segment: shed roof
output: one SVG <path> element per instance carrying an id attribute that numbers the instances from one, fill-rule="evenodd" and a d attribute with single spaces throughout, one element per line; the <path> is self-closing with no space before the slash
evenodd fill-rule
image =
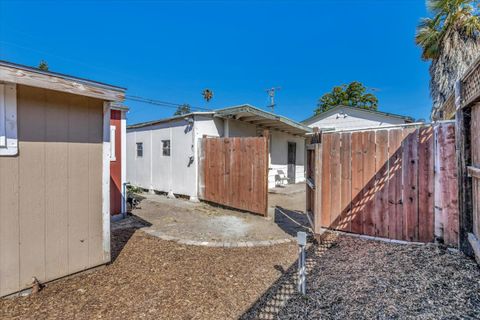
<path id="1" fill-rule="evenodd" d="M 0 81 L 9 82 L 58 91 L 87 96 L 108 101 L 121 102 L 125 99 L 125 94 L 126 88 L 111 85 L 99 82 L 49 71 L 45 71 L 35 68 L 6 61 L 0 60 Z"/>
<path id="2" fill-rule="evenodd" d="M 391 113 L 376 110 L 372 110 L 355 107 L 342 105 L 339 105 L 322 113 L 312 116 L 300 122 L 304 124 L 309 124 L 315 121 L 316 120 L 321 119 L 328 114 L 326 113 L 329 112 L 333 112 L 339 109 L 345 108 L 353 110 L 358 111 L 386 116 L 388 117 L 400 119 L 404 120 L 407 123 L 411 123 L 415 121 L 412 117 Z"/>
<path id="3" fill-rule="evenodd" d="M 209 112 L 193 112 L 181 115 L 155 120 L 128 125 L 126 129 L 133 129 L 151 126 L 169 122 L 181 119 L 190 117 L 194 115 L 212 115 L 216 112 L 212 111 L 207 111 Z"/>

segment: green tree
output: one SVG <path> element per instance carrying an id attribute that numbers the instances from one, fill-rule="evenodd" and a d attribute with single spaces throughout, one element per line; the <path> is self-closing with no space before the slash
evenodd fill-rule
<path id="1" fill-rule="evenodd" d="M 38 69 L 42 70 L 43 71 L 48 71 L 49 69 L 48 63 L 44 60 L 40 60 L 42 61 L 39 64 Z"/>
<path id="2" fill-rule="evenodd" d="M 460 79 L 463 74 L 480 53 L 480 21 L 478 13 L 478 0 L 426 0 L 428 10 L 432 14 L 432 18 L 423 18 L 418 25 L 415 41 L 422 49 L 422 60 L 431 61 L 430 70 L 431 80 L 429 85 L 435 109 L 440 107 L 445 101 L 453 90 L 455 82 Z"/>
<path id="3" fill-rule="evenodd" d="M 378 106 L 378 98 L 374 95 L 370 93 L 367 93 L 367 88 L 360 82 L 355 81 L 347 85 L 343 85 L 334 87 L 331 92 L 324 94 L 319 100 L 314 114 L 318 114 L 340 105 L 356 107 L 372 110 L 377 110 Z"/>
<path id="4" fill-rule="evenodd" d="M 180 106 L 175 110 L 174 116 L 182 115 L 186 114 L 191 113 L 191 106 L 188 104 L 184 104 Z"/>

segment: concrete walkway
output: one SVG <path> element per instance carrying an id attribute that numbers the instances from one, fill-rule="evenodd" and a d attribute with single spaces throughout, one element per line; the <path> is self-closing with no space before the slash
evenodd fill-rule
<path id="1" fill-rule="evenodd" d="M 305 200 L 305 184 L 298 184 L 275 190 L 269 196 L 269 205 L 274 207 L 278 206 L 275 212 L 275 217 L 266 218 L 249 213 L 227 209 L 201 202 L 196 203 L 183 199 L 170 199 L 163 195 L 142 194 L 143 199 L 137 209 L 133 210 L 133 216 L 112 224 L 112 229 L 131 228 L 140 228 L 147 233 L 165 240 L 172 240 L 182 244 L 218 247 L 246 247 L 274 245 L 293 241 L 297 230 L 306 231 L 308 227 L 302 217 Z"/>

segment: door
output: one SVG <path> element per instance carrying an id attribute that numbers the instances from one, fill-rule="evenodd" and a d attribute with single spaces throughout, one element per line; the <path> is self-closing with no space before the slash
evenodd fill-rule
<path id="1" fill-rule="evenodd" d="M 288 142 L 288 174 L 287 172 L 288 181 L 291 185 L 295 183 L 295 178 L 296 158 L 296 143 L 294 142 Z"/>

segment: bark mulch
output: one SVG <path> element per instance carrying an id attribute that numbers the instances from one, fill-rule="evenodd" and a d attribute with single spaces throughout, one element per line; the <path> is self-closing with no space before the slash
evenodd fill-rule
<path id="1" fill-rule="evenodd" d="M 100 270 L 51 283 L 39 293 L 31 296 L 0 300 L 0 319 L 232 319 L 237 318 L 246 310 L 282 275 L 281 270 L 288 267 L 295 261 L 296 255 L 295 245 L 289 244 L 268 247 L 248 248 L 211 248 L 181 245 L 174 242 L 162 240 L 132 229 L 120 229 L 112 232 L 113 254 L 118 256 L 113 263 Z"/>
<path id="2" fill-rule="evenodd" d="M 234 318 L 255 319 L 480 319 L 480 270 L 473 260 L 433 245 L 426 246 L 393 244 L 330 234 L 322 245 L 309 247 L 308 256 L 307 296 L 299 296 L 296 292 L 295 268 L 296 249 L 294 244 L 266 247 L 229 249 L 187 246 L 158 239 L 132 229 L 113 231 L 114 253 L 120 253 L 112 264 L 100 270 L 53 283 L 36 295 L 0 301 L 0 319 L 43 319 L 47 318 L 70 319 L 230 319 Z"/>
<path id="3" fill-rule="evenodd" d="M 432 245 L 420 246 L 385 243 L 344 236 L 337 237 L 331 234 L 324 245 L 312 248 L 307 255 L 307 263 L 310 269 L 307 278 L 307 293 L 304 297 L 288 289 L 296 281 L 293 267 L 242 317 L 246 319 L 271 319 L 275 318 L 286 319 L 480 319 L 480 268 L 474 261 L 460 254 Z"/>

